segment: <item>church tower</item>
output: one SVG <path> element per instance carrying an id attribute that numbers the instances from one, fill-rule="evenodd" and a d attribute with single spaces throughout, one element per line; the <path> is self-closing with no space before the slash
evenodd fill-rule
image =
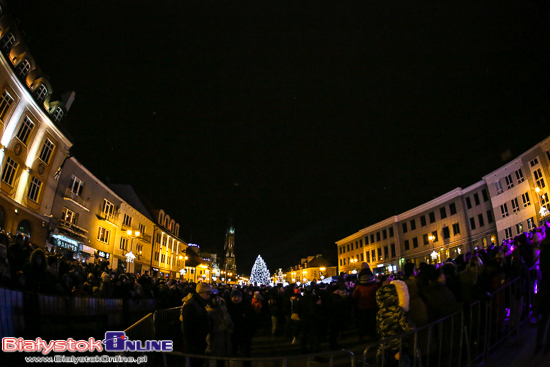
<path id="1" fill-rule="evenodd" d="M 235 229 L 231 222 L 227 229 L 225 237 L 224 252 L 224 266 L 223 271 L 225 271 L 225 279 L 229 278 L 235 280 L 237 271 L 236 267 L 234 250 L 235 236 Z"/>

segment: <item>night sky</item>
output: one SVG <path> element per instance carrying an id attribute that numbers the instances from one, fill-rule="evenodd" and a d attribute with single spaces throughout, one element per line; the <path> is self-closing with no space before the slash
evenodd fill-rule
<path id="1" fill-rule="evenodd" d="M 249 273 L 256 255 L 261 254 L 270 269 L 294 265 L 301 257 L 323 253 L 336 263 L 337 253 L 334 242 L 378 221 L 421 204 L 456 187 L 467 187 L 504 163 L 500 155 L 508 149 L 514 158 L 550 134 L 549 95 L 549 38 L 548 13 L 533 0 L 449 1 L 243 1 L 11 0 L 11 6 L 25 32 L 31 52 L 57 92 L 76 91 L 76 98 L 64 123 L 74 138 L 73 155 L 103 181 L 131 184 L 180 223 L 182 239 L 208 248 L 221 249 L 229 218 L 236 226 L 236 254 L 239 273 Z"/>

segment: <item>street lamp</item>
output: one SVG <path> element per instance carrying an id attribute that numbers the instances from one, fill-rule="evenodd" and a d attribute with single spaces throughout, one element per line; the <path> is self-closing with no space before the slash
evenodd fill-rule
<path id="1" fill-rule="evenodd" d="M 126 231 L 127 234 L 131 239 L 130 251 L 129 252 L 125 254 L 126 260 L 128 264 L 128 271 L 130 274 L 130 264 L 133 263 L 136 257 L 132 252 L 133 248 L 133 239 L 140 236 L 140 232 L 136 230 L 137 231 L 133 231 L 129 229 L 129 230 Z M 141 254 L 141 251 L 138 253 Z"/>
<path id="2" fill-rule="evenodd" d="M 435 236 L 431 234 L 428 237 L 429 241 L 433 242 L 432 243 L 433 248 L 433 252 L 431 253 L 431 257 L 434 261 L 438 258 L 438 254 L 435 250 L 435 246 L 434 242 L 435 240 Z"/>

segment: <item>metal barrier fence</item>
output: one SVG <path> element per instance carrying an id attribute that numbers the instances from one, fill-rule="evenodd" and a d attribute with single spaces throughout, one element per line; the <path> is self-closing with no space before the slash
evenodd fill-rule
<path id="1" fill-rule="evenodd" d="M 154 299 L 143 299 L 139 300 L 125 299 L 108 299 L 85 297 L 68 297 L 47 295 L 0 288 L 0 338 L 7 337 L 24 337 L 28 339 L 33 339 L 39 336 L 43 338 L 54 339 L 62 337 L 84 337 L 97 336 L 109 329 L 115 330 L 134 323 L 148 313 L 156 309 L 158 301 Z"/>

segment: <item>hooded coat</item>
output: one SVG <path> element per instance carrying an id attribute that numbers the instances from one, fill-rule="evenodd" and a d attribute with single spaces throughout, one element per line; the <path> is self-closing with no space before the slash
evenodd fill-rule
<path id="1" fill-rule="evenodd" d="M 393 281 L 391 284 L 382 286 L 376 293 L 376 299 L 379 309 L 376 317 L 377 327 L 379 334 L 382 339 L 389 338 L 396 336 L 414 329 L 414 325 L 410 321 L 406 315 L 404 307 L 408 310 L 409 297 L 406 285 L 401 281 Z M 386 344 L 386 351 L 393 355 L 399 351 L 400 339 L 394 339 Z M 379 357 L 383 351 L 380 347 L 378 353 Z"/>

